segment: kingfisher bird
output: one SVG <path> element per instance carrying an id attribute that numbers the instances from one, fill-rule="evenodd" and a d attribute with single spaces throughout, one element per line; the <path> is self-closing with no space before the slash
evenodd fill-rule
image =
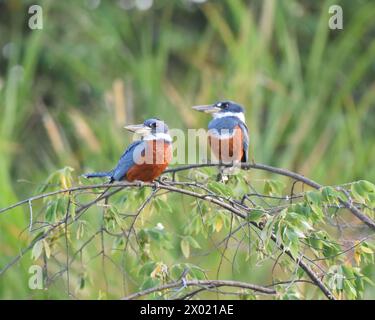
<path id="1" fill-rule="evenodd" d="M 248 129 L 245 122 L 244 109 L 241 105 L 231 101 L 223 101 L 210 105 L 193 106 L 194 110 L 212 114 L 213 118 L 208 125 L 208 142 L 215 157 L 221 162 L 226 164 L 230 163 L 234 164 L 244 162 L 248 162 L 248 156 L 249 138 Z"/>
<path id="2" fill-rule="evenodd" d="M 136 181 L 151 182 L 161 175 L 168 165 L 172 158 L 172 139 L 169 133 L 168 127 L 162 120 L 155 118 L 146 120 L 143 124 L 125 126 L 126 129 L 137 134 L 141 135 L 141 139 L 133 142 L 128 147 L 122 155 L 117 165 L 113 170 L 106 172 L 88 173 L 83 176 L 87 178 L 104 177 L 110 178 L 110 182 L 124 180 L 130 182 Z"/>

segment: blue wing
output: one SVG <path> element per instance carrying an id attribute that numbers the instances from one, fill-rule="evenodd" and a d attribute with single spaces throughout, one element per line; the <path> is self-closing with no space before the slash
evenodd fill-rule
<path id="1" fill-rule="evenodd" d="M 241 162 L 248 162 L 249 160 L 248 156 L 249 142 L 250 142 L 249 137 L 248 129 L 246 125 L 246 124 L 241 121 L 239 121 L 239 125 L 242 131 L 243 135 L 243 142 L 242 140 L 243 146 L 243 156 L 241 160 Z"/>
<path id="2" fill-rule="evenodd" d="M 248 162 L 248 158 L 249 138 L 248 129 L 245 123 L 243 123 L 240 119 L 236 117 L 229 116 L 227 117 L 213 119 L 209 124 L 208 127 L 209 130 L 216 130 L 219 132 L 224 129 L 228 130 L 230 134 L 234 132 L 233 131 L 236 126 L 240 126 L 241 129 L 243 134 L 243 152 L 244 154 L 242 159 L 240 160 L 243 162 Z"/>
<path id="3" fill-rule="evenodd" d="M 135 163 L 134 159 L 144 150 L 144 141 L 140 140 L 134 142 L 130 144 L 121 157 L 115 169 L 112 170 L 112 179 L 117 181 L 122 180 L 125 176 L 127 172 Z"/>

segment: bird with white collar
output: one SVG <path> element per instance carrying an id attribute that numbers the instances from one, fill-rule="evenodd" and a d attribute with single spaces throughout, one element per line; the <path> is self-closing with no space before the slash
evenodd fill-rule
<path id="1" fill-rule="evenodd" d="M 85 174 L 84 177 L 89 178 L 108 177 L 111 182 L 124 180 L 130 182 L 136 181 L 147 182 L 153 182 L 165 170 L 172 158 L 172 139 L 169 133 L 168 126 L 162 121 L 156 118 L 146 120 L 143 124 L 133 125 L 129 125 L 124 128 L 141 136 L 141 140 L 138 140 L 129 145 L 121 157 L 116 167 L 112 170 L 104 172 L 98 172 Z"/>
<path id="2" fill-rule="evenodd" d="M 225 164 L 233 164 L 233 165 L 248 161 L 249 136 L 244 113 L 244 108 L 240 105 L 231 101 L 221 101 L 211 105 L 204 105 L 194 106 L 193 109 L 202 112 L 212 114 L 213 118 L 208 125 L 208 142 L 215 157 L 221 162 Z"/>

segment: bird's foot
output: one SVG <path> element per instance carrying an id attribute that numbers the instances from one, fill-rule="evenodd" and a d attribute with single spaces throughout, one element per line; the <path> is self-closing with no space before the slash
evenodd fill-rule
<path id="1" fill-rule="evenodd" d="M 187 281 L 185 277 L 183 277 L 182 280 L 182 287 L 185 289 L 187 286 Z"/>
<path id="2" fill-rule="evenodd" d="M 186 288 L 187 286 L 187 278 L 186 280 L 187 275 L 189 272 L 189 268 L 185 268 L 182 273 L 180 277 L 182 284 L 182 288 Z"/>
<path id="3" fill-rule="evenodd" d="M 134 182 L 139 186 L 137 187 L 141 187 L 139 188 L 144 187 L 145 183 L 143 181 L 139 180 L 135 180 Z"/>
<path id="4" fill-rule="evenodd" d="M 158 183 L 163 185 L 167 185 L 169 181 L 167 176 L 162 176 L 157 180 L 154 182 L 158 182 Z"/>
<path id="5" fill-rule="evenodd" d="M 152 182 L 154 183 L 153 187 L 152 188 L 153 191 L 156 191 L 159 187 L 160 183 L 157 181 Z"/>

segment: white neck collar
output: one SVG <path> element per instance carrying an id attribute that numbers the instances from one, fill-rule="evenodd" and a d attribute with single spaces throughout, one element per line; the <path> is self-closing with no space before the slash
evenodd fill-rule
<path id="1" fill-rule="evenodd" d="M 167 133 L 157 132 L 159 133 L 153 134 L 149 134 L 143 137 L 143 140 L 149 141 L 150 140 L 164 140 L 168 142 L 172 142 L 172 140 L 171 136 Z"/>
<path id="2" fill-rule="evenodd" d="M 244 124 L 245 122 L 245 117 L 243 112 L 227 112 L 223 113 L 217 112 L 219 113 L 213 113 L 213 118 L 217 119 L 219 118 L 230 117 L 236 117 L 242 121 Z"/>

